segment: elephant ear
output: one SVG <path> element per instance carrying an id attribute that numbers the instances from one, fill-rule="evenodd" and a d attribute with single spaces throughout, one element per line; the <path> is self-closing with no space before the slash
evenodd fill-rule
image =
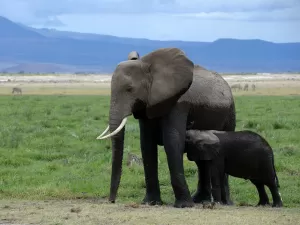
<path id="1" fill-rule="evenodd" d="M 135 60 L 139 59 L 139 53 L 136 51 L 131 51 L 128 55 L 128 60 Z"/>
<path id="2" fill-rule="evenodd" d="M 192 83 L 193 77 L 193 73 L 194 65 L 192 61 L 188 59 L 184 52 L 177 48 L 161 48 L 146 55 L 141 58 L 143 70 L 146 72 L 146 76 L 150 76 L 150 87 L 147 104 L 147 108 L 146 110 L 148 118 L 152 118 L 161 116 L 166 113 L 170 111 L 173 105 L 177 102 L 181 95 L 185 93 L 189 88 Z"/>
<path id="3" fill-rule="evenodd" d="M 193 142 L 194 147 L 193 151 L 197 151 L 197 158 L 200 160 L 212 160 L 216 158 L 219 154 L 220 152 L 220 147 L 221 147 L 219 138 L 213 133 L 210 131 L 188 130 L 186 136 L 190 138 L 188 139 Z"/>

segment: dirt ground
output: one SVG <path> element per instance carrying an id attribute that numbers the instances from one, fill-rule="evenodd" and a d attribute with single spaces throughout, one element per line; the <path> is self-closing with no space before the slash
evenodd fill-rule
<path id="1" fill-rule="evenodd" d="M 0 95 L 12 95 L 12 87 L 19 87 L 22 89 L 23 95 L 99 95 L 110 95 L 110 85 L 111 75 L 104 74 L 106 75 L 34 75 L 22 76 L 18 75 L 4 76 L 0 76 Z M 227 80 L 230 85 L 239 83 L 244 87 L 245 83 L 249 84 L 249 91 L 234 91 L 235 95 L 300 95 L 300 74 L 264 74 L 262 75 L 223 75 L 224 79 Z M 256 90 L 252 92 L 251 85 L 255 83 Z"/>
<path id="2" fill-rule="evenodd" d="M 202 205 L 198 205 L 194 208 L 184 209 L 178 209 L 171 206 L 144 206 L 133 204 L 112 204 L 106 203 L 100 200 L 77 200 L 26 201 L 6 201 L 0 200 L 0 224 L 21 225 L 37 224 L 54 225 L 67 224 L 94 225 L 98 224 L 113 225 L 119 225 L 117 224 L 128 225 L 154 224 L 165 225 L 170 224 L 175 225 L 179 224 L 198 225 L 203 224 L 224 225 L 241 224 L 245 225 L 252 224 L 262 224 L 266 225 L 271 224 L 299 224 L 300 218 L 300 209 L 279 208 L 275 209 L 270 207 L 253 207 L 217 206 L 213 209 L 203 209 Z"/>

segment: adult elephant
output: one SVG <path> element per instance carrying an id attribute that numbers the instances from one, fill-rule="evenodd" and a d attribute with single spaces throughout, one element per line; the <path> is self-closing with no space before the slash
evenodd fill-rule
<path id="1" fill-rule="evenodd" d="M 133 114 L 134 118 L 139 120 L 140 134 L 140 144 L 144 168 L 146 188 L 146 194 L 142 202 L 152 205 L 162 204 L 158 177 L 157 152 L 157 145 L 163 146 L 166 152 L 172 187 L 175 195 L 175 207 L 192 207 L 194 204 L 193 200 L 211 200 L 211 190 L 205 163 L 196 163 L 198 167 L 199 179 L 197 190 L 192 200 L 184 175 L 183 158 L 186 128 L 187 124 L 193 124 L 191 129 L 211 129 L 225 131 L 231 131 L 235 129 L 235 108 L 232 93 L 228 84 L 220 75 L 211 72 L 199 66 L 194 66 L 193 62 L 178 48 L 160 48 L 140 58 L 137 52 L 131 52 L 128 57 L 129 60 L 119 63 L 113 74 L 111 82 L 111 96 L 109 118 L 109 127 L 96 139 L 103 139 L 111 137 L 112 145 L 112 169 L 109 201 L 115 202 L 121 176 L 124 145 L 124 131 L 127 117 Z M 230 196 L 228 191 L 227 201 Z M 110 134 L 104 135 L 110 130 Z"/>

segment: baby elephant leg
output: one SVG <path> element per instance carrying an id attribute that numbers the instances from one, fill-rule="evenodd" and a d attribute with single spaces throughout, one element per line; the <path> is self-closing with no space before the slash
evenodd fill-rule
<path id="1" fill-rule="evenodd" d="M 219 172 L 217 168 L 213 166 L 211 169 L 211 181 L 212 191 L 212 195 L 215 203 L 216 202 L 220 203 L 222 202 L 221 195 L 221 182 Z"/>
<path id="2" fill-rule="evenodd" d="M 228 176 L 225 172 L 224 168 L 224 164 L 223 160 L 215 160 L 214 162 L 213 160 L 212 171 L 212 191 L 214 199 L 214 201 L 218 202 L 225 205 L 231 205 L 233 204 L 229 198 L 229 186 L 225 186 L 229 184 L 225 181 L 228 181 Z"/>
<path id="3" fill-rule="evenodd" d="M 283 205 L 282 199 L 277 186 L 275 182 L 272 182 L 272 184 L 267 184 L 267 185 L 269 188 L 272 195 L 273 201 L 272 207 L 282 207 Z"/>
<path id="4" fill-rule="evenodd" d="M 266 164 L 266 167 L 264 171 L 266 171 L 265 178 L 266 181 L 265 184 L 269 188 L 272 195 L 273 202 L 272 207 L 282 207 L 283 205 L 281 196 L 278 189 L 279 185 L 278 177 L 277 177 L 274 164 L 274 157 L 271 162 L 268 164 Z"/>
<path id="5" fill-rule="evenodd" d="M 263 183 L 256 180 L 252 180 L 251 178 L 251 182 L 256 186 L 259 196 L 259 201 L 257 205 L 258 206 L 270 205 L 269 204 L 269 199 L 264 187 L 264 184 Z"/>
<path id="6" fill-rule="evenodd" d="M 221 194 L 223 195 L 221 196 L 223 204 L 228 205 L 234 205 L 233 201 L 230 198 L 229 181 L 228 182 L 229 178 L 229 175 L 225 173 L 224 174 L 223 180 L 224 186 L 223 184 L 224 190 L 223 188 Z"/>
<path id="7" fill-rule="evenodd" d="M 192 196 L 194 203 L 204 203 L 211 202 L 211 161 L 207 160 L 198 160 L 196 162 L 198 169 L 198 185 L 196 193 Z"/>

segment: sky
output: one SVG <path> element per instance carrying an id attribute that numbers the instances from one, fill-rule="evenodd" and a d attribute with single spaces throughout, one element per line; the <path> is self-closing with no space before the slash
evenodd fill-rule
<path id="1" fill-rule="evenodd" d="M 278 43 L 285 42 L 300 42 L 300 0 L 196 0 L 0 0 L 0 15 L 17 22 L 36 27 L 44 27 L 70 31 L 104 34 L 126 37 L 155 39 L 157 40 L 213 41 L 220 38 L 255 39 L 261 39 Z"/>

